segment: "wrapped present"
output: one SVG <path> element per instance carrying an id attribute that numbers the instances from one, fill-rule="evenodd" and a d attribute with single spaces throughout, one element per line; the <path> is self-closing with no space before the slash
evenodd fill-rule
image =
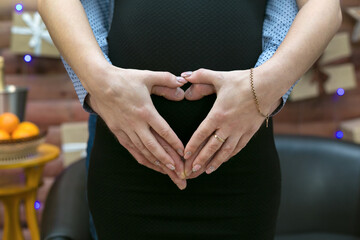
<path id="1" fill-rule="evenodd" d="M 77 122 L 75 123 L 65 123 L 61 125 L 62 148 L 64 156 L 64 166 L 68 166 L 77 161 L 85 157 L 86 157 L 86 151 L 88 136 L 88 122 Z"/>
<path id="2" fill-rule="evenodd" d="M 334 94 L 340 87 L 346 90 L 355 89 L 357 86 L 357 82 L 354 64 L 349 60 L 351 56 L 351 47 L 349 33 L 338 33 L 331 41 L 320 58 L 315 63 L 311 69 L 303 76 L 295 87 L 290 96 L 290 100 L 297 101 L 313 98 L 327 94 Z M 343 61 L 340 64 L 335 61 L 339 61 Z"/>
<path id="3" fill-rule="evenodd" d="M 330 94 L 336 92 L 338 88 L 342 88 L 346 90 L 349 90 L 354 89 L 357 87 L 357 83 L 355 69 L 354 65 L 351 63 L 344 63 L 346 64 L 342 64 L 333 66 L 324 67 L 323 70 L 329 77 L 327 81 L 324 84 L 324 88 L 326 93 Z"/>
<path id="4" fill-rule="evenodd" d="M 340 32 L 342 33 L 337 33 L 330 42 L 327 47 L 324 51 L 320 59 L 319 60 L 319 65 L 324 66 L 322 65 L 328 64 L 332 62 L 337 60 L 346 58 L 351 56 L 351 50 L 350 37 L 348 33 L 346 32 Z"/>
<path id="5" fill-rule="evenodd" d="M 358 119 L 353 119 L 345 121 L 340 124 L 340 128 L 343 133 L 344 134 L 343 139 L 344 140 L 355 142 L 355 143 L 360 144 L 360 118 L 356 118 Z"/>
<path id="6" fill-rule="evenodd" d="M 351 7 L 347 9 L 347 13 L 351 16 L 356 20 L 356 23 L 353 30 L 352 37 L 352 41 L 354 42 L 358 42 L 360 39 L 360 7 L 356 6 L 357 7 Z"/>
<path id="7" fill-rule="evenodd" d="M 38 12 L 23 12 L 22 14 L 14 13 L 13 16 L 13 25 L 11 29 L 12 36 L 11 37 L 11 51 L 18 54 L 31 54 L 35 56 L 54 57 L 59 57 L 59 53 L 54 45 L 52 40 L 40 15 Z"/>
<path id="8" fill-rule="evenodd" d="M 319 88 L 317 83 L 313 81 L 312 81 L 314 74 L 314 70 L 312 69 L 305 73 L 304 75 L 296 85 L 293 90 L 290 96 L 290 100 L 293 101 L 298 101 L 316 97 L 319 96 Z"/>

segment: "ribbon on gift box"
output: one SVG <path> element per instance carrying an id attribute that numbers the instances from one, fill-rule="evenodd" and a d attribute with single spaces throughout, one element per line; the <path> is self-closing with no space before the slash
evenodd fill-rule
<path id="1" fill-rule="evenodd" d="M 22 19 L 28 27 L 24 27 L 14 26 L 12 27 L 11 32 L 14 34 L 27 35 L 32 35 L 30 39 L 29 44 L 30 48 L 33 48 L 34 50 L 35 55 L 39 55 L 41 54 L 41 50 L 42 40 L 44 40 L 49 43 L 53 45 L 53 42 L 47 30 L 45 25 L 42 20 L 40 14 L 37 12 L 35 12 L 33 17 L 28 13 L 23 13 L 22 15 Z"/>

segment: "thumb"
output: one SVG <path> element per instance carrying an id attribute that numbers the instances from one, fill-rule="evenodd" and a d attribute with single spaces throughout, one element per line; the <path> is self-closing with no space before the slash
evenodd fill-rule
<path id="1" fill-rule="evenodd" d="M 177 77 L 174 75 L 168 72 L 152 72 L 151 76 L 147 79 L 145 84 L 151 89 L 155 86 L 160 86 L 164 87 L 175 88 L 183 86 L 183 85 L 188 82 L 182 77 Z"/>
<path id="2" fill-rule="evenodd" d="M 196 83 L 207 84 L 216 86 L 218 81 L 219 81 L 219 77 L 217 73 L 217 72 L 210 70 L 201 68 L 193 72 L 185 72 L 181 74 L 181 76 L 191 83 Z"/>

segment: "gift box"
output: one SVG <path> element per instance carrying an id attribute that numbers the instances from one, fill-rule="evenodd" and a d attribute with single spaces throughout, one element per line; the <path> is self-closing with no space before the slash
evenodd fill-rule
<path id="1" fill-rule="evenodd" d="M 353 30 L 352 37 L 352 41 L 354 42 L 358 42 L 360 39 L 360 7 L 356 6 L 357 7 L 351 7 L 346 10 L 349 15 L 353 17 L 356 21 L 356 23 Z"/>
<path id="2" fill-rule="evenodd" d="M 86 157 L 86 150 L 88 138 L 88 122 L 77 122 L 75 123 L 65 123 L 61 125 L 62 150 L 64 157 L 64 166 L 68 166 L 77 161 L 85 157 Z"/>
<path id="3" fill-rule="evenodd" d="M 345 121 L 340 124 L 340 128 L 344 135 L 343 138 L 343 140 L 351 141 L 355 143 L 360 144 L 360 118 L 356 118 L 358 119 L 353 119 Z"/>
<path id="4" fill-rule="evenodd" d="M 24 12 L 20 14 L 18 13 L 13 13 L 13 25 L 11 29 L 11 52 L 18 54 L 30 54 L 36 56 L 53 57 L 58 58 L 60 55 L 53 42 L 39 13 L 37 12 Z"/>
<path id="5" fill-rule="evenodd" d="M 354 64 L 350 62 L 351 50 L 350 38 L 348 33 L 337 33 L 327 47 L 321 57 L 313 66 L 300 80 L 293 90 L 290 96 L 290 101 L 299 101 L 317 97 L 326 94 L 335 94 L 339 88 L 346 90 L 357 89 L 357 82 Z M 340 63 L 336 61 L 341 61 Z"/>

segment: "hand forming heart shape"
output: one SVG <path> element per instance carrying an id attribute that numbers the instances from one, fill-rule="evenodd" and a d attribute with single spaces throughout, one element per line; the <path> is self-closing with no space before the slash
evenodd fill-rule
<path id="1" fill-rule="evenodd" d="M 110 65 L 106 76 L 101 76 L 104 84 L 102 89 L 88 87 L 90 95 L 86 101 L 103 119 L 122 145 L 132 154 L 139 163 L 157 171 L 168 175 L 180 189 L 186 188 L 186 178 L 195 178 L 205 171 L 209 174 L 215 170 L 224 162 L 241 150 L 259 128 L 264 119 L 257 111 L 253 98 L 249 82 L 249 70 L 241 71 L 218 72 L 204 69 L 200 69 L 194 72 L 184 72 L 180 78 L 168 73 L 129 69 L 121 69 Z M 193 101 L 214 93 L 218 94 L 216 100 L 211 110 L 195 132 L 185 148 L 170 126 L 158 113 L 151 101 L 150 94 L 160 95 L 170 100 L 178 101 L 185 98 Z M 274 98 L 274 94 L 258 83 L 256 87 L 264 112 L 272 112 L 280 102 Z M 193 83 L 185 92 L 180 87 L 187 82 Z M 115 105 L 119 111 L 113 111 Z M 180 158 L 184 156 L 185 162 Z"/>

